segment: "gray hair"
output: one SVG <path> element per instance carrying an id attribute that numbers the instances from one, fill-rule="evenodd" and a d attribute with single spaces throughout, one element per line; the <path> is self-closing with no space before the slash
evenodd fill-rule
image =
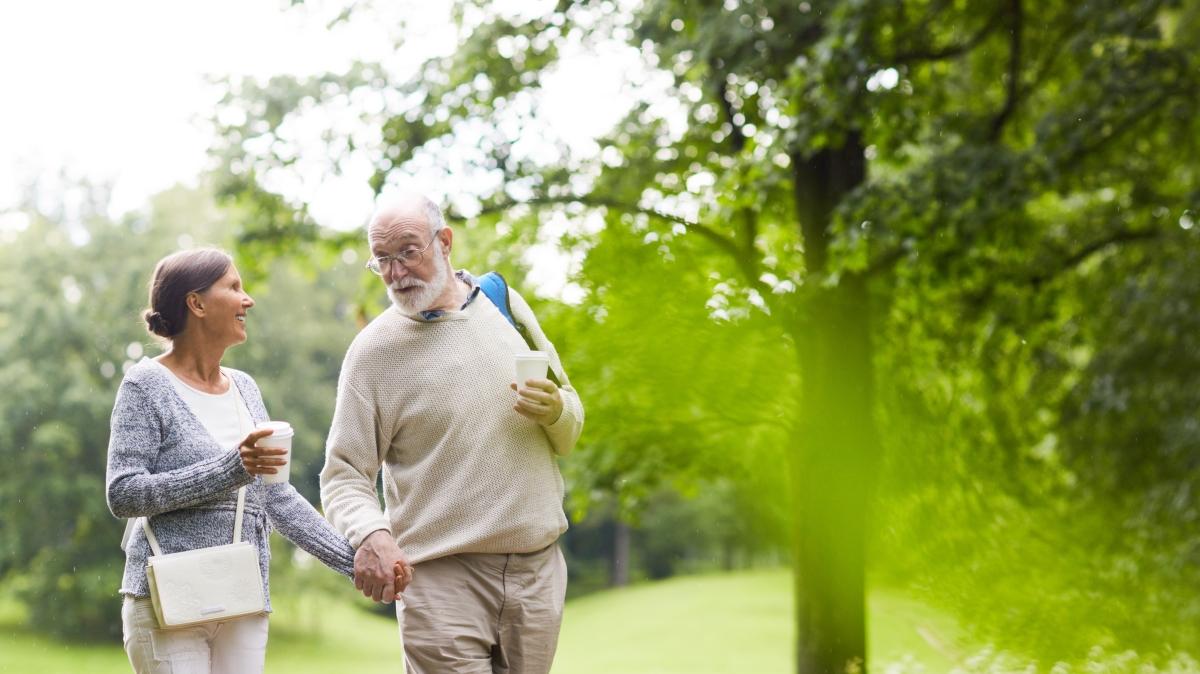
<path id="1" fill-rule="evenodd" d="M 422 196 L 426 219 L 430 226 L 430 233 L 435 234 L 447 225 L 441 208 L 432 199 Z"/>
<path id="2" fill-rule="evenodd" d="M 366 226 L 367 235 L 369 240 L 372 228 L 380 218 L 386 214 L 401 210 L 409 209 L 412 201 L 416 201 L 429 227 L 430 235 L 435 235 L 447 225 L 442 210 L 438 204 L 424 194 L 408 193 L 383 201 L 378 202 L 375 209 Z"/>

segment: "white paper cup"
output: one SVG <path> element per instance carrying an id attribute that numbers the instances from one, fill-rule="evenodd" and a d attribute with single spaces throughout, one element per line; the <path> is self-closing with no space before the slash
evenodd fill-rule
<path id="1" fill-rule="evenodd" d="M 518 387 L 523 387 L 528 379 L 542 379 L 546 378 L 549 366 L 549 358 L 547 352 L 537 351 L 533 351 L 526 353 L 520 353 L 515 356 L 515 369 L 516 383 Z"/>
<path id="2" fill-rule="evenodd" d="M 283 448 L 287 450 L 287 454 L 282 457 L 287 463 L 282 466 L 274 466 L 277 472 L 273 474 L 265 474 L 261 476 L 264 484 L 270 484 L 288 482 L 290 475 L 291 450 L 294 431 L 288 422 L 278 421 L 261 422 L 255 427 L 259 429 L 271 429 L 273 433 L 257 441 L 256 446 L 270 448 Z"/>

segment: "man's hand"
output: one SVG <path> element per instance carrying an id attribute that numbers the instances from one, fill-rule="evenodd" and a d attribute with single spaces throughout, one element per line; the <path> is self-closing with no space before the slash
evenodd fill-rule
<path id="1" fill-rule="evenodd" d="M 399 593 L 406 588 L 412 577 L 412 568 L 392 537 L 390 531 L 380 529 L 374 532 L 365 539 L 355 554 L 354 569 L 355 587 L 376 602 L 391 603 Z M 407 568 L 407 573 L 397 572 Z"/>
<path id="2" fill-rule="evenodd" d="M 510 384 L 510 388 L 517 392 L 519 397 L 514 410 L 526 417 L 544 426 L 549 426 L 558 420 L 562 412 L 563 402 L 561 395 L 557 386 L 550 379 L 528 379 L 523 387 L 518 388 L 516 384 Z"/>

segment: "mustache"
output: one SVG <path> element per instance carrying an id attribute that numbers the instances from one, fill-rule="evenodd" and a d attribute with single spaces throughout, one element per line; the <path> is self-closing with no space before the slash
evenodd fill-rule
<path id="1" fill-rule="evenodd" d="M 410 276 L 392 282 L 389 287 L 396 290 L 413 287 L 424 287 L 428 285 L 427 283 L 419 279 Z"/>

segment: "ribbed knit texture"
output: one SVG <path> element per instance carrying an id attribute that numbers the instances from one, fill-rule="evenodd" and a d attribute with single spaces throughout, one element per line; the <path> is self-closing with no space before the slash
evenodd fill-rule
<path id="1" fill-rule="evenodd" d="M 352 576 L 354 550 L 289 483 L 265 485 L 244 471 L 237 448 L 219 446 L 177 391 L 160 365 L 145 359 L 129 369 L 120 385 L 112 415 L 106 479 L 108 506 L 120 518 L 147 516 L 164 554 L 232 542 L 238 487 L 248 484 L 242 538 L 257 547 L 269 609 L 269 534 L 273 527 L 297 545 L 343 575 Z M 148 598 L 145 566 L 149 548 L 144 534 L 139 526 L 128 543 L 121 594 Z M 253 379 L 241 371 L 225 368 L 257 423 L 269 419 L 261 395 Z"/>
<path id="2" fill-rule="evenodd" d="M 582 429 L 584 415 L 581 401 L 565 375 L 555 349 L 547 339 L 527 303 L 514 291 L 509 291 L 514 316 L 528 327 L 538 348 L 550 354 L 551 366 L 562 381 L 563 414 L 546 428 L 512 410 L 518 395 L 508 387 L 514 379 L 514 354 L 530 351 L 520 336 L 487 298 L 478 298 L 465 308 L 429 322 L 391 307 L 368 325 L 354 340 L 343 363 L 325 465 L 321 475 L 321 495 L 327 518 L 357 547 L 370 532 L 389 529 L 412 564 L 456 553 L 515 553 L 536 551 L 553 543 L 568 527 L 562 508 L 563 483 L 555 457 L 571 451 Z M 382 466 L 386 514 L 381 511 L 375 489 L 376 477 Z"/>

